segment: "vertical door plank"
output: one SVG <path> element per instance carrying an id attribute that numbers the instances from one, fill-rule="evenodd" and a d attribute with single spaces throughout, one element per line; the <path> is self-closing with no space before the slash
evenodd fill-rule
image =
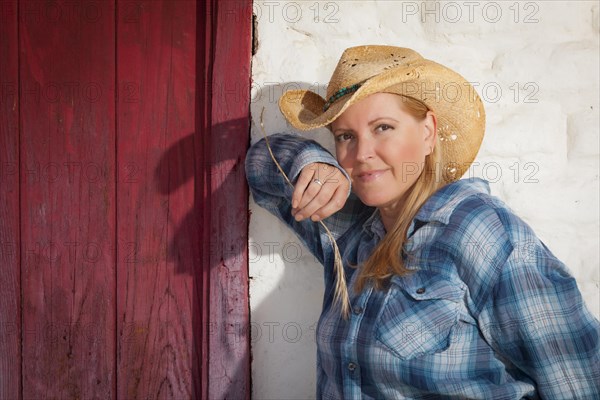
<path id="1" fill-rule="evenodd" d="M 210 0 L 198 3 L 197 18 L 198 22 L 196 34 L 197 40 L 196 52 L 197 56 L 197 83 L 196 127 L 198 131 L 197 150 L 200 156 L 195 171 L 196 182 L 195 197 L 195 207 L 198 211 L 198 222 L 200 226 L 202 239 L 199 243 L 201 268 L 197 285 L 201 307 L 198 317 L 200 327 L 198 331 L 201 339 L 200 356 L 200 387 L 199 398 L 209 398 L 208 392 L 209 382 L 209 330 L 210 322 L 209 317 L 211 292 L 209 292 L 210 282 L 211 242 L 213 230 L 211 226 L 210 150 L 212 102 L 213 52 L 214 48 L 213 43 L 216 22 L 215 13 L 217 0 Z"/>
<path id="2" fill-rule="evenodd" d="M 119 245 L 117 261 L 118 395 L 122 399 L 155 398 L 199 398 L 200 333 L 194 316 L 201 314 L 196 278 L 199 274 L 201 234 L 194 202 L 195 175 L 198 141 L 194 117 L 195 95 L 196 0 L 117 1 L 117 75 L 119 90 L 117 113 L 117 155 L 120 172 L 118 187 L 117 234 Z"/>
<path id="3" fill-rule="evenodd" d="M 213 229 L 211 235 L 210 288 L 210 325 L 215 327 L 209 335 L 209 398 L 248 399 L 250 391 L 248 284 L 247 248 L 248 214 L 248 195 L 244 169 L 244 162 L 249 140 L 249 119 L 252 6 L 251 1 L 220 1 L 215 3 L 216 24 L 214 28 L 212 79 L 212 99 L 210 145 L 211 210 L 209 215 Z"/>
<path id="4" fill-rule="evenodd" d="M 17 0 L 11 0 L 0 3 L 0 289 L 0 399 L 20 399 L 21 371 L 20 273 L 19 252 L 19 161 L 18 146 L 19 142 L 18 121 L 19 112 L 18 95 L 18 46 L 17 23 Z"/>
<path id="5" fill-rule="evenodd" d="M 109 1 L 49 1 L 19 1 L 20 96 L 21 130 L 20 148 L 21 162 L 21 207 L 23 314 L 23 399 L 54 398 L 115 398 L 115 378 L 114 362 L 115 346 L 115 149 L 114 3 Z"/>

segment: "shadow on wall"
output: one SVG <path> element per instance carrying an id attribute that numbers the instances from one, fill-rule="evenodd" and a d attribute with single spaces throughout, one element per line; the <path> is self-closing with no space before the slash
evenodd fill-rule
<path id="1" fill-rule="evenodd" d="M 254 398 L 293 399 L 315 397 L 316 357 L 315 329 L 320 312 L 323 292 L 322 267 L 291 230 L 266 211 L 257 206 L 250 196 L 250 202 L 253 212 L 250 222 L 250 244 L 241 242 L 226 250 L 218 239 L 210 245 L 211 259 L 211 269 L 239 263 L 241 257 L 249 255 L 251 303 L 251 324 L 244 326 L 241 322 L 235 328 L 218 326 L 209 329 L 209 335 L 219 335 L 226 353 L 223 357 L 232 359 L 229 355 L 240 352 L 249 334 L 252 354 L 252 385 Z M 174 267 L 174 273 L 192 276 L 193 287 L 187 289 L 192 302 L 191 340 L 193 349 L 188 365 L 193 383 L 193 397 L 199 397 L 202 365 L 202 292 L 203 288 L 202 249 L 198 244 L 202 237 L 201 215 L 204 202 L 211 201 L 212 209 L 228 206 L 226 200 L 232 189 L 246 183 L 244 173 L 237 173 L 239 168 L 243 168 L 245 157 L 240 158 L 233 147 L 225 144 L 238 140 L 240 127 L 248 122 L 244 119 L 236 119 L 212 126 L 213 141 L 222 145 L 218 154 L 212 154 L 211 164 L 231 163 L 235 166 L 229 174 L 217 177 L 221 184 L 213 187 L 209 200 L 198 195 L 201 188 L 197 188 L 194 204 L 176 226 L 174 233 L 169 235 L 167 262 Z M 192 180 L 198 179 L 202 139 L 202 131 L 197 131 L 177 141 L 163 154 L 154 172 L 154 186 L 158 193 L 167 197 L 176 196 L 177 191 Z M 283 90 L 300 88 L 313 90 L 324 96 L 325 88 L 305 83 L 287 83 L 262 87 L 254 86 L 251 108 L 253 120 L 252 131 L 252 144 L 263 138 L 260 126 L 260 115 L 264 107 L 264 124 L 267 134 L 294 131 L 284 121 L 277 104 Z M 229 380 L 232 388 L 218 397 L 222 398 L 237 398 L 236 383 L 244 380 L 248 372 L 245 365 L 238 365 L 233 373 L 229 370 L 227 377 L 208 377 Z M 302 132 L 302 136 L 313 137 L 331 151 L 333 144 L 329 131 Z M 245 321 L 245 315 L 231 316 L 229 320 Z"/>
<path id="2" fill-rule="evenodd" d="M 316 349 L 315 332 L 321 309 L 324 288 L 322 266 L 303 244 L 293 231 L 267 211 L 261 208 L 250 198 L 252 213 L 250 224 L 249 264 L 250 272 L 252 370 L 253 397 L 263 399 L 299 399 L 316 398 Z M 313 138 L 335 155 L 333 138 L 327 129 L 305 132 L 298 132 L 286 122 L 278 107 L 278 100 L 285 90 L 302 89 L 312 90 L 325 98 L 326 90 L 323 85 L 300 82 L 288 82 L 280 84 L 253 85 L 251 109 L 252 119 L 252 144 L 263 138 L 260 120 L 262 112 L 265 132 L 269 134 L 284 132 L 296 133 L 305 137 Z"/>
<path id="3" fill-rule="evenodd" d="M 203 303 L 203 288 L 206 284 L 202 277 L 210 272 L 203 269 L 206 258 L 211 260 L 210 269 L 220 268 L 218 275 L 221 280 L 217 284 L 222 285 L 224 293 L 218 300 L 225 305 L 232 294 L 225 292 L 244 285 L 235 270 L 247 253 L 246 243 L 240 244 L 235 251 L 225 249 L 220 238 L 212 238 L 209 255 L 203 254 L 203 224 L 210 224 L 210 220 L 202 222 L 202 217 L 210 219 L 211 215 L 201 215 L 207 201 L 211 203 L 211 212 L 228 206 L 224 200 L 233 193 L 240 193 L 240 184 L 245 184 L 243 169 L 244 161 L 233 146 L 225 145 L 239 139 L 240 127 L 247 126 L 247 119 L 236 119 L 212 126 L 213 141 L 224 144 L 217 154 L 212 154 L 211 165 L 225 163 L 233 166 L 227 175 L 223 174 L 211 180 L 221 182 L 218 186 L 214 186 L 209 198 L 203 197 L 202 170 L 202 131 L 192 133 L 173 144 L 162 156 L 154 172 L 154 186 L 159 193 L 165 197 L 174 198 L 181 187 L 193 180 L 195 187 L 194 203 L 177 225 L 170 218 L 168 226 L 176 226 L 175 232 L 168 234 L 167 261 L 174 269 L 174 273 L 192 276 L 191 285 L 186 290 L 191 305 L 185 305 L 181 311 L 187 311 L 188 306 L 191 310 L 191 330 L 189 319 L 185 321 L 185 316 L 177 315 L 172 317 L 184 320 L 184 332 L 192 332 L 192 338 L 179 338 L 187 343 L 192 342 L 192 354 L 188 354 L 188 365 L 183 365 L 184 371 L 176 371 L 179 381 L 192 380 L 184 384 L 194 392 L 189 395 L 193 398 L 202 398 L 201 378 L 202 368 L 202 340 L 222 340 L 222 345 L 225 350 L 222 356 L 224 360 L 240 359 L 239 355 L 247 350 L 243 347 L 246 342 L 247 330 L 234 328 L 221 330 L 221 323 L 208 327 L 209 338 L 202 338 L 202 315 L 208 311 L 208 305 Z M 236 366 L 233 373 L 226 368 L 231 362 L 227 361 L 221 365 L 213 366 L 210 370 L 221 368 L 227 372 L 223 376 L 207 378 L 212 379 L 227 379 L 231 387 L 224 393 L 219 393 L 218 398 L 238 398 L 247 388 L 239 388 L 239 382 L 249 382 L 246 364 Z M 241 311 L 239 315 L 228 314 L 226 322 L 246 320 L 246 314 Z M 211 360 L 211 365 L 218 364 L 220 360 Z M 173 313 L 178 313 L 175 306 Z M 233 325 L 242 326 L 241 322 Z M 209 336 L 218 335 L 216 339 Z"/>

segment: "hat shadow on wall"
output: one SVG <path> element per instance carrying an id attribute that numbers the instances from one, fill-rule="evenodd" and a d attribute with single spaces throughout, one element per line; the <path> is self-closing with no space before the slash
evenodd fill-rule
<path id="1" fill-rule="evenodd" d="M 232 248 L 225 248 L 217 238 L 210 249 L 210 260 L 223 260 L 207 267 L 214 269 L 232 263 L 239 265 L 240 258 L 248 255 L 251 299 L 250 326 L 241 326 L 235 333 L 211 332 L 226 340 L 223 344 L 228 354 L 239 353 L 246 337 L 250 335 L 253 396 L 264 398 L 313 398 L 315 394 L 316 347 L 315 331 L 321 307 L 323 291 L 322 267 L 294 233 L 274 216 L 258 206 L 249 195 L 250 212 L 249 243 L 238 243 Z M 202 236 L 200 221 L 204 201 L 222 201 L 231 190 L 247 183 L 237 169 L 244 168 L 245 158 L 236 153 L 232 146 L 223 146 L 218 155 L 212 153 L 210 163 L 232 162 L 234 173 L 219 177 L 220 185 L 213 188 L 210 199 L 196 197 L 192 206 L 169 236 L 166 252 L 167 261 L 173 268 L 172 273 L 191 276 L 193 283 L 192 329 L 193 353 L 188 366 L 193 382 L 199 382 L 201 371 L 200 349 L 203 340 L 200 336 L 202 324 L 202 254 L 198 242 Z M 301 82 L 252 84 L 251 111 L 251 145 L 263 137 L 259 119 L 262 113 L 266 133 L 295 132 L 306 137 L 313 137 L 332 152 L 333 141 L 326 129 L 313 132 L 298 132 L 286 123 L 279 110 L 277 102 L 284 90 L 299 89 L 312 90 L 325 97 L 325 85 Z M 154 188 L 161 195 L 172 196 L 191 180 L 197 180 L 197 159 L 203 132 L 199 129 L 171 145 L 163 154 L 154 172 Z M 247 119 L 234 119 L 212 126 L 211 131 L 217 135 L 211 139 L 217 143 L 226 143 L 238 140 L 240 127 L 247 123 Z M 223 398 L 234 398 L 238 392 L 234 385 L 244 379 L 248 372 L 245 365 L 238 365 L 233 373 L 227 371 L 232 388 L 219 396 Z M 245 321 L 245 315 L 239 315 L 239 321 Z M 194 393 L 200 393 L 200 387 L 194 387 Z"/>
<path id="2" fill-rule="evenodd" d="M 230 360 L 237 359 L 245 352 L 246 334 L 240 327 L 247 317 L 247 312 L 227 303 L 236 297 L 232 292 L 246 283 L 240 281 L 238 269 L 247 253 L 241 242 L 235 251 L 224 246 L 222 238 L 212 236 L 206 241 L 205 225 L 211 224 L 211 216 L 225 214 L 228 218 L 233 212 L 224 210 L 228 205 L 222 200 L 241 193 L 240 186 L 245 184 L 244 175 L 238 170 L 243 167 L 243 157 L 238 147 L 224 145 L 207 160 L 203 159 L 203 143 L 206 133 L 201 129 L 202 124 L 196 121 L 196 130 L 171 145 L 161 156 L 153 174 L 153 186 L 162 198 L 166 198 L 173 203 L 173 214 L 186 214 L 177 219 L 167 212 L 169 231 L 165 257 L 169 268 L 167 275 L 184 275 L 190 279 L 172 279 L 168 290 L 186 294 L 184 304 L 178 304 L 177 297 L 169 292 L 175 312 L 169 315 L 168 320 L 180 325 L 173 329 L 184 331 L 176 340 L 184 349 L 176 349 L 178 356 L 173 358 L 178 364 L 179 371 L 170 378 L 183 389 L 192 391 L 189 395 L 193 398 L 203 398 L 202 377 L 203 365 L 211 364 L 209 381 L 224 380 L 229 383 L 209 385 L 220 389 L 226 385 L 225 393 L 212 393 L 210 398 L 239 398 L 248 388 L 240 388 L 238 382 L 249 383 L 247 365 L 236 365 L 232 374 Z M 211 287 L 221 286 L 223 293 L 210 294 L 220 302 L 219 307 L 234 310 L 227 313 L 226 321 L 209 322 L 207 328 L 202 315 L 210 309 L 203 302 L 207 285 L 203 277 L 210 275 L 212 279 L 219 282 L 210 282 Z M 240 127 L 247 127 L 247 118 L 230 120 L 211 126 L 211 140 L 219 144 L 231 143 L 239 139 Z M 224 350 L 217 360 L 211 359 L 203 352 L 204 345 L 219 342 Z M 203 172 L 222 172 L 221 163 L 227 163 L 228 169 L 227 175 L 209 176 Z M 188 199 L 192 197 L 193 190 L 193 203 L 186 207 Z M 228 236 L 229 240 L 236 234 L 230 230 Z M 202 337 L 206 327 L 208 337 Z M 170 392 L 171 397 L 178 394 Z"/>

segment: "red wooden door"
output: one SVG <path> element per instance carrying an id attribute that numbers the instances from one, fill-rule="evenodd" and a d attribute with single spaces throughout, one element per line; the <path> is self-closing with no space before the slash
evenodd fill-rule
<path id="1" fill-rule="evenodd" d="M 69 398 L 145 398 L 249 398 L 249 354 L 247 286 L 247 196 L 243 165 L 249 134 L 248 106 L 251 47 L 251 1 L 67 1 L 12 0 L 1 2 L 0 47 L 0 287 L 0 399 Z"/>

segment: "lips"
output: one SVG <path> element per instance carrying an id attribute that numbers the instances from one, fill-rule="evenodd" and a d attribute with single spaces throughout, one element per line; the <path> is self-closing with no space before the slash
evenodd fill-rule
<path id="1" fill-rule="evenodd" d="M 361 173 L 357 175 L 357 179 L 362 182 L 371 182 L 376 180 L 387 171 L 386 169 L 384 170 L 376 170 L 366 171 Z"/>

